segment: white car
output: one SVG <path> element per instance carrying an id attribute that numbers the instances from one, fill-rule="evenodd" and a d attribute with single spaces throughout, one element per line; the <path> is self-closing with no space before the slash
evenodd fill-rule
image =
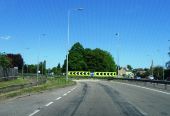
<path id="1" fill-rule="evenodd" d="M 142 78 L 138 76 L 135 78 L 140 80 Z"/>
<path id="2" fill-rule="evenodd" d="M 149 78 L 147 79 L 154 80 L 154 76 L 151 75 L 147 77 Z"/>

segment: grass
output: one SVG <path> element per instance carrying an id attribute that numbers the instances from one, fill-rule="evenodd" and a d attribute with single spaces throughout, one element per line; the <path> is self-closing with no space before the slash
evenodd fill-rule
<path id="1" fill-rule="evenodd" d="M 0 95 L 0 100 L 2 100 L 13 97 L 21 95 L 28 94 L 32 93 L 39 92 L 46 90 L 52 89 L 55 88 L 59 88 L 72 85 L 76 84 L 75 82 L 70 80 L 66 81 L 65 79 L 61 78 L 52 78 L 48 79 L 46 83 L 41 85 L 31 87 L 18 90 L 6 93 Z"/>
<path id="2" fill-rule="evenodd" d="M 0 88 L 1 88 L 13 85 L 25 84 L 30 82 L 31 81 L 27 79 L 17 78 L 17 79 L 6 81 L 0 82 Z"/>

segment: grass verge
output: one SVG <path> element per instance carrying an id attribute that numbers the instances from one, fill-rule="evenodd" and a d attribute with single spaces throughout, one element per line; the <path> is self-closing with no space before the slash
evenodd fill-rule
<path id="1" fill-rule="evenodd" d="M 0 88 L 2 88 L 13 85 L 25 84 L 30 82 L 31 81 L 27 79 L 17 78 L 17 79 L 6 81 L 0 82 Z"/>
<path id="2" fill-rule="evenodd" d="M 77 83 L 75 82 L 70 80 L 66 81 L 65 79 L 61 78 L 52 78 L 48 79 L 46 83 L 41 85 L 31 87 L 27 88 L 21 89 L 14 91 L 6 93 L 0 95 L 0 100 L 2 100 L 18 96 L 26 94 L 29 94 L 39 92 L 46 90 L 52 89 L 55 88 L 60 88 L 68 86 L 74 85 Z"/>

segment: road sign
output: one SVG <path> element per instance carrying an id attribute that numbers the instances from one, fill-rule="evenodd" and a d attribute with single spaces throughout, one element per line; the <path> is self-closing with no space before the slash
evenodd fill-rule
<path id="1" fill-rule="evenodd" d="M 76 77 L 80 76 L 85 77 L 85 76 L 89 76 L 90 78 L 90 76 L 93 77 L 115 77 L 116 76 L 116 72 L 97 72 L 83 71 L 69 71 L 68 74 L 68 76 L 78 76 Z"/>

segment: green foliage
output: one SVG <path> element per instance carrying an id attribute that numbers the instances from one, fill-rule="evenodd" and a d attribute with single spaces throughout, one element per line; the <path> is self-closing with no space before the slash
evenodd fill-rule
<path id="1" fill-rule="evenodd" d="M 22 56 L 19 54 L 7 54 L 7 57 L 10 59 L 11 63 L 11 67 L 18 67 L 18 68 L 21 72 L 22 67 L 24 63 Z"/>
<path id="2" fill-rule="evenodd" d="M 40 62 L 39 65 L 40 74 L 46 74 L 46 61 L 42 62 Z"/>
<path id="3" fill-rule="evenodd" d="M 132 70 L 133 69 L 131 65 L 127 65 L 127 69 L 130 70 Z"/>
<path id="4" fill-rule="evenodd" d="M 14 97 L 20 95 L 33 93 L 42 91 L 55 88 L 59 88 L 69 86 L 77 84 L 73 81 L 69 80 L 67 81 L 63 78 L 54 78 L 52 79 L 48 79 L 46 83 L 38 86 L 34 86 L 27 88 L 20 89 L 15 91 L 8 92 L 0 95 L 0 100 L 9 98 Z"/>
<path id="5" fill-rule="evenodd" d="M 133 72 L 135 75 L 136 76 L 143 78 L 147 78 L 150 74 L 150 69 L 146 68 L 144 69 L 139 69 L 141 70 L 134 69 Z M 140 72 L 141 71 L 143 72 Z"/>
<path id="6" fill-rule="evenodd" d="M 114 59 L 110 53 L 106 51 L 102 50 L 98 48 L 92 50 L 88 48 L 84 49 L 82 45 L 79 43 L 75 43 L 72 47 L 69 52 L 69 61 L 68 65 L 69 71 L 116 71 L 116 66 L 114 60 Z M 66 59 L 64 62 L 63 69 L 62 71 L 65 72 L 66 66 Z"/>
<path id="7" fill-rule="evenodd" d="M 153 68 L 153 73 L 155 78 L 160 80 L 163 79 L 163 67 L 159 66 L 157 66 Z"/>
<path id="8" fill-rule="evenodd" d="M 60 63 L 56 66 L 58 67 L 54 67 L 53 66 L 52 71 L 55 75 L 61 75 L 61 70 Z"/>
<path id="9" fill-rule="evenodd" d="M 57 68 L 60 69 L 61 68 L 60 63 L 58 63 Z"/>
<path id="10" fill-rule="evenodd" d="M 36 65 L 30 64 L 32 65 L 27 65 L 28 67 L 28 73 L 36 73 L 37 71 L 37 65 Z"/>
<path id="11" fill-rule="evenodd" d="M 17 79 L 6 81 L 0 82 L 0 88 L 1 88 L 13 85 L 25 84 L 31 82 L 29 80 L 20 78 L 17 78 Z"/>
<path id="12" fill-rule="evenodd" d="M 0 66 L 4 69 L 11 67 L 10 66 L 10 60 L 5 54 L 1 53 L 0 54 Z"/>
<path id="13" fill-rule="evenodd" d="M 164 72 L 165 76 L 165 78 L 166 80 L 169 76 L 170 78 L 170 69 L 166 69 Z"/>

